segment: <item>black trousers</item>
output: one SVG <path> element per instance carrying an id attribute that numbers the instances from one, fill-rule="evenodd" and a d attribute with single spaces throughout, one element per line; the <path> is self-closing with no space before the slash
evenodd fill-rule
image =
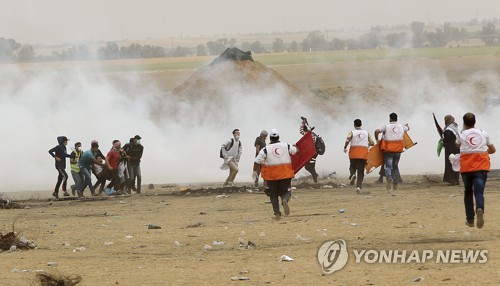
<path id="1" fill-rule="evenodd" d="M 282 200 L 286 200 L 288 202 L 291 196 L 290 187 L 291 189 L 291 177 L 290 179 L 272 180 L 266 180 L 268 191 L 269 189 L 269 196 L 272 204 L 273 210 L 275 214 L 281 214 L 279 205 L 279 201 L 278 197 L 281 197 Z"/>
<path id="2" fill-rule="evenodd" d="M 362 188 L 362 185 L 364 177 L 364 171 L 366 164 L 367 160 L 363 159 L 350 159 L 350 168 L 349 166 L 350 173 L 350 177 L 356 174 L 356 187 L 361 188 Z"/>
<path id="3" fill-rule="evenodd" d="M 66 188 L 67 184 L 68 176 L 65 170 L 61 168 L 58 168 L 58 177 L 54 192 L 54 193 L 58 193 L 62 182 L 62 188 L 63 192 L 66 192 Z"/>

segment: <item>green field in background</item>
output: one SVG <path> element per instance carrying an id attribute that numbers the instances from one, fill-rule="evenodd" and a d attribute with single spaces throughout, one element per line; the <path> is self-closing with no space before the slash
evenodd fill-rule
<path id="1" fill-rule="evenodd" d="M 479 56 L 500 56 L 500 48 L 496 47 L 485 47 L 466 47 L 444 48 L 397 49 L 356 50 L 341 51 L 289 53 L 271 54 L 254 54 L 253 59 L 269 66 L 278 65 L 308 64 L 321 63 L 349 62 L 364 61 L 393 60 L 432 59 L 440 59 L 456 57 Z M 145 64 L 141 65 L 129 66 L 116 65 L 103 67 L 101 70 L 109 72 L 122 72 L 141 71 L 145 72 L 162 71 L 170 71 L 188 69 L 197 69 L 209 63 L 211 60 L 207 61 L 208 58 L 192 57 L 192 60 L 177 62 Z M 213 59 L 217 58 L 214 55 Z"/>
<path id="2" fill-rule="evenodd" d="M 407 49 L 386 49 L 364 50 L 355 50 L 316 52 L 254 54 L 253 59 L 267 66 L 284 65 L 309 64 L 326 63 L 353 62 L 391 60 L 439 59 L 475 56 L 500 56 L 500 47 L 484 46 L 480 47 L 431 48 Z M 130 64 L 129 60 L 117 60 L 113 62 L 101 61 L 93 66 L 81 67 L 81 69 L 107 73 L 148 72 L 171 71 L 188 70 L 197 69 L 210 63 L 216 56 L 210 57 L 206 56 L 204 57 L 188 57 L 177 60 L 177 58 L 159 59 L 155 63 L 155 59 L 149 59 L 142 62 Z M 31 72 L 37 73 L 40 68 L 34 67 Z M 41 68 L 44 69 L 52 63 L 48 63 Z"/>

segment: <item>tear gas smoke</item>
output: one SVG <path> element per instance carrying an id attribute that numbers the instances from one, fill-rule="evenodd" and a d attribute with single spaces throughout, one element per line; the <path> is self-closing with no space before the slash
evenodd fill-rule
<path id="1" fill-rule="evenodd" d="M 87 72 L 77 69 L 59 70 L 46 69 L 32 73 L 19 70 L 6 72 L 0 78 L 0 115 L 4 165 L 0 174 L 0 191 L 49 190 L 54 187 L 57 176 L 53 160 L 47 151 L 57 144 L 56 137 L 62 134 L 70 138 L 67 148 L 69 154 L 74 143 L 80 141 L 84 150 L 89 149 L 91 140 L 99 140 L 101 152 L 106 154 L 115 138 L 127 143 L 136 134 L 141 135 L 145 149 L 141 165 L 142 169 L 143 183 L 176 183 L 223 182 L 229 172 L 218 169 L 222 162 L 218 155 L 221 144 L 230 138 L 233 128 L 240 128 L 243 152 L 235 182 L 250 182 L 255 149 L 253 144 L 262 129 L 279 128 L 282 142 L 295 143 L 299 138 L 300 115 L 307 117 L 317 133 L 323 137 L 327 146 L 325 155 L 318 158 L 317 170 L 325 175 L 334 171 L 341 175 L 348 175 L 349 160 L 342 151 L 347 132 L 353 128 L 353 119 L 360 118 L 363 122 L 363 127 L 373 135 L 373 131 L 389 121 L 388 113 L 397 112 L 400 123 L 409 123 L 411 129 L 409 133 L 417 145 L 403 154 L 400 164 L 402 175 L 410 174 L 443 172 L 444 166 L 443 157 L 438 158 L 435 151 L 438 137 L 431 118 L 434 111 L 443 126 L 442 119 L 446 114 L 452 114 L 461 127 L 464 112 L 476 112 L 477 127 L 485 129 L 490 135 L 492 143 L 499 145 L 499 132 L 495 125 L 499 120 L 498 106 L 484 107 L 477 103 L 475 83 L 480 82 L 489 87 L 485 94 L 498 96 L 492 92 L 498 89 L 499 75 L 478 73 L 468 81 L 457 84 L 449 82 L 445 75 L 429 77 L 426 70 L 401 76 L 401 80 L 378 83 L 388 90 L 392 90 L 391 96 L 379 99 L 356 89 L 341 101 L 327 100 L 314 103 L 306 96 L 289 96 L 285 87 L 278 83 L 267 88 L 254 90 L 243 82 L 220 87 L 222 101 L 208 103 L 210 99 L 190 100 L 174 96 L 170 92 L 158 89 L 155 82 L 146 79 L 140 74 L 128 74 L 121 76 L 120 84 L 105 74 Z M 500 166 L 492 156 L 492 167 Z M 70 175 L 67 185 L 74 183 Z M 300 174 L 309 174 L 302 170 Z M 67 169 L 69 175 L 69 159 Z"/>

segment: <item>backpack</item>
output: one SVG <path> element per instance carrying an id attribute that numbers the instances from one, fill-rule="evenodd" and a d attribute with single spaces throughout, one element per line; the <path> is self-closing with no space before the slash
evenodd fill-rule
<path id="1" fill-rule="evenodd" d="M 229 148 L 223 147 L 221 147 L 220 150 L 220 158 L 224 158 L 224 156 L 222 150 L 223 148 L 227 151 L 226 152 L 230 150 L 233 146 L 234 144 L 234 140 L 235 139 L 231 138 L 231 142 Z M 239 141 L 239 146 L 237 147 L 241 147 L 241 141 Z"/>
<path id="2" fill-rule="evenodd" d="M 326 147 L 324 142 L 322 138 L 323 137 L 318 136 L 316 137 L 315 146 L 316 150 L 319 155 L 323 155 L 325 153 L 325 149 Z"/>

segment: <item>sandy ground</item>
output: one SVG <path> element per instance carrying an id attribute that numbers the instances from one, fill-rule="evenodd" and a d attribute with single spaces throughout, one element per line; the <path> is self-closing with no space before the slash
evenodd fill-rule
<path id="1" fill-rule="evenodd" d="M 366 179 L 365 194 L 356 194 L 353 187 L 318 189 L 298 189 L 293 192 L 290 215 L 278 221 L 272 220 L 272 210 L 267 197 L 261 193 L 229 193 L 227 197 L 217 198 L 218 194 L 173 196 L 170 189 L 158 187 L 144 194 L 83 201 L 50 201 L 46 199 L 33 199 L 20 202 L 32 208 L 0 211 L 0 233 L 11 231 L 14 220 L 16 231 L 37 243 L 38 249 L 0 253 L 0 285 L 32 285 L 37 269 L 52 274 L 81 275 L 83 279 L 80 285 L 348 285 L 467 285 L 497 285 L 500 280 L 500 193 L 500 180 L 491 180 L 487 182 L 485 225 L 483 229 L 465 227 L 462 188 L 433 183 L 420 176 L 407 176 L 395 196 L 389 194 L 383 185 L 374 184 L 375 174 Z M 383 250 L 488 250 L 488 261 L 484 264 L 457 263 L 453 264 L 437 263 L 432 259 L 424 263 L 390 264 L 356 262 L 352 250 Z M 344 268 L 330 275 L 323 275 L 317 259 L 317 251 L 322 243 L 343 238 L 347 243 L 349 260 Z M 246 246 L 250 240 L 256 245 L 252 248 L 239 248 L 240 240 Z M 287 255 L 296 260 L 290 262 L 280 262 L 281 255 Z M 249 281 L 231 281 L 231 277 L 249 277 Z M 159 225 L 162 229 L 148 229 L 147 224 Z M 204 245 L 210 245 L 213 250 L 204 250 Z M 223 241 L 223 245 L 213 245 L 215 241 Z M 56 262 L 58 266 L 48 266 L 48 262 Z M 412 282 L 416 277 L 422 277 L 420 282 Z M 85 251 L 74 251 L 83 246 Z"/>

